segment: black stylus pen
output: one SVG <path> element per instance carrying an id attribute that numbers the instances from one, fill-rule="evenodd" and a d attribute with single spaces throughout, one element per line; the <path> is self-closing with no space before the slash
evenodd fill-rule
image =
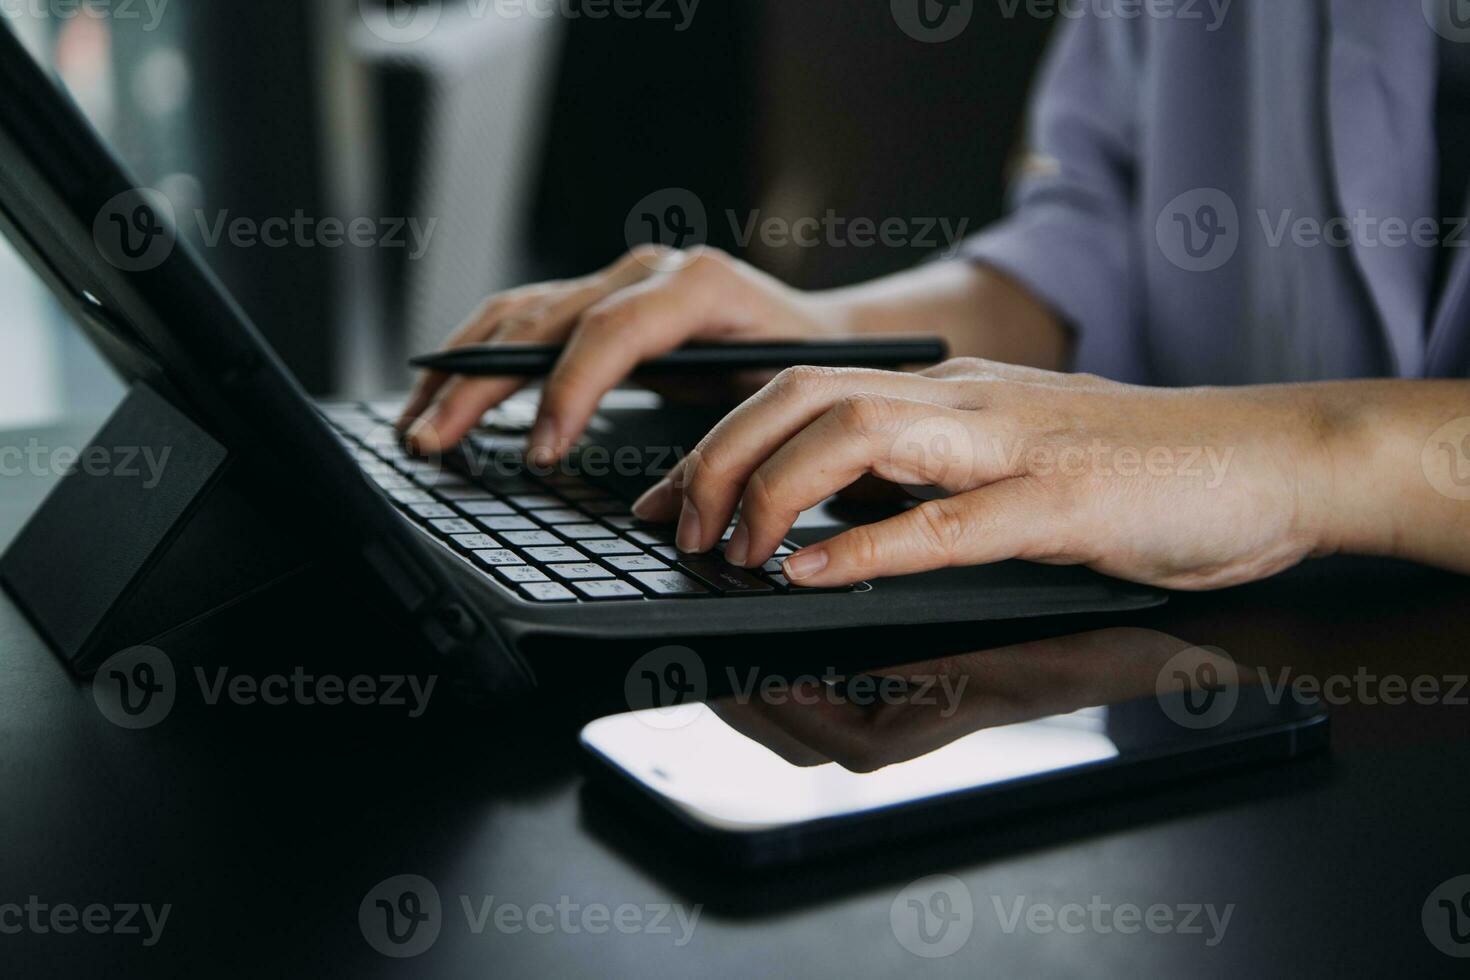
<path id="1" fill-rule="evenodd" d="M 940 338 L 917 337 L 913 338 L 827 341 L 711 343 L 691 344 L 639 365 L 634 374 L 724 373 L 741 370 L 786 368 L 792 365 L 893 367 L 935 363 L 948 357 L 947 344 Z M 411 366 L 462 375 L 542 376 L 550 373 L 563 349 L 560 345 L 491 344 L 467 346 L 415 357 L 410 360 Z"/>

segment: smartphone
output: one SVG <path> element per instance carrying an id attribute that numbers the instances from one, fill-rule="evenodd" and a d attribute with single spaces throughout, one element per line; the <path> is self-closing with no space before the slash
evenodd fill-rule
<path id="1" fill-rule="evenodd" d="M 978 708 L 945 717 L 942 694 L 928 713 L 904 715 L 885 704 L 886 721 L 874 726 L 869 708 L 858 708 L 846 721 L 840 703 L 827 696 L 809 710 L 791 702 L 783 708 L 728 699 L 627 712 L 592 721 L 580 733 L 590 778 L 638 805 L 657 833 L 680 833 L 710 857 L 748 867 L 776 865 L 944 829 L 1235 766 L 1288 759 L 1328 744 L 1328 717 L 1319 703 L 1290 697 L 1271 699 L 1262 688 L 1213 686 L 1167 692 L 1016 721 L 1016 712 L 995 711 L 991 692 L 973 699 Z"/>

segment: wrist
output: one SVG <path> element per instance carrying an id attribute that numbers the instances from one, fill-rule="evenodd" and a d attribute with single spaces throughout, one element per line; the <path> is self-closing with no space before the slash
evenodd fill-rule
<path id="1" fill-rule="evenodd" d="M 1315 479 L 1311 492 L 1311 505 L 1315 513 L 1313 547 L 1314 555 L 1345 554 L 1392 556 L 1400 549 L 1399 503 L 1409 491 L 1402 484 L 1418 472 L 1419 446 L 1405 437 L 1392 414 L 1359 385 L 1327 384 L 1307 386 L 1310 419 L 1309 426 L 1316 448 Z"/>

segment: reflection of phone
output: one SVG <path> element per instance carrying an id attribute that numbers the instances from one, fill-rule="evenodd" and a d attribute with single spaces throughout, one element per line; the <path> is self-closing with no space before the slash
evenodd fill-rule
<path id="1" fill-rule="evenodd" d="M 940 830 L 952 825 L 1129 789 L 1229 766 L 1285 759 L 1327 745 L 1327 716 L 1320 706 L 1289 697 L 1272 701 L 1261 687 L 1190 689 L 960 733 L 952 738 L 917 737 L 919 755 L 869 771 L 845 758 L 849 768 L 795 744 L 770 711 L 747 712 L 729 700 L 623 713 L 597 720 L 584 727 L 580 741 L 591 758 L 591 776 L 647 809 L 651 803 L 659 831 L 679 830 L 709 854 L 747 865 L 773 864 Z M 902 728 L 853 726 L 857 739 L 908 737 Z"/>

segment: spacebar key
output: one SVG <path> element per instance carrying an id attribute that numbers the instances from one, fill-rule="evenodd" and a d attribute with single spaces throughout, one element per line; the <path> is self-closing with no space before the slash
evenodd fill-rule
<path id="1" fill-rule="evenodd" d="M 696 577 L 724 595 L 751 595 L 774 592 L 774 587 L 750 574 L 743 569 L 718 560 L 692 560 L 679 563 L 679 567 Z"/>

